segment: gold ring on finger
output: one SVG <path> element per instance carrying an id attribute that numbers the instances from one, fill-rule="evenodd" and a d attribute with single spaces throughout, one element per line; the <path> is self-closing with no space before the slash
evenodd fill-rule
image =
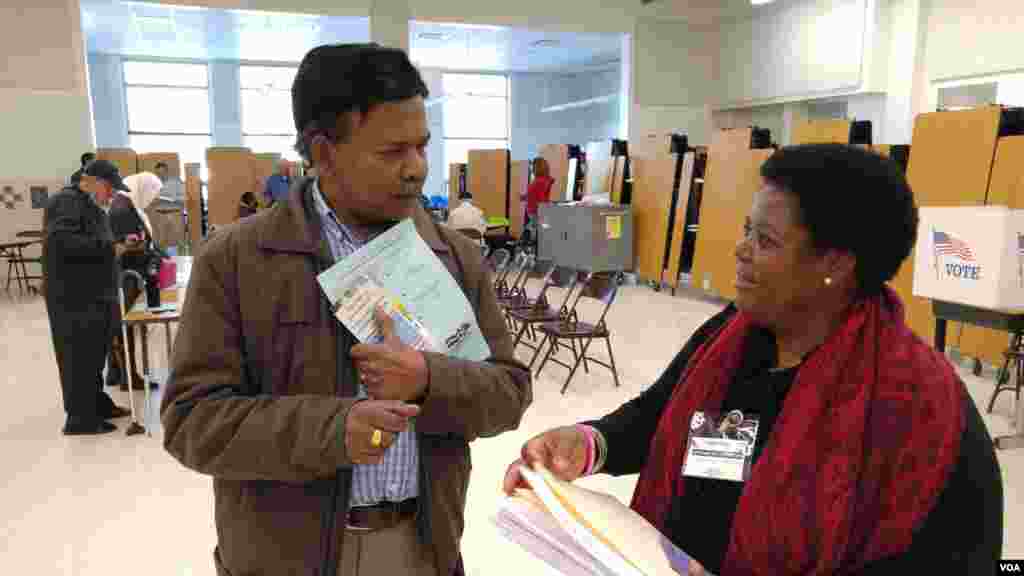
<path id="1" fill-rule="evenodd" d="M 376 448 L 376 447 L 380 447 L 383 441 L 383 432 L 379 429 L 374 429 L 371 439 L 371 445 Z"/>

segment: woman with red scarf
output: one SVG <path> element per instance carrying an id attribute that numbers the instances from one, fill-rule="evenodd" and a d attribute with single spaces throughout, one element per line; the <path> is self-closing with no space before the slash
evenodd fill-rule
<path id="1" fill-rule="evenodd" d="M 736 256 L 737 300 L 698 329 L 659 379 L 647 391 L 600 420 L 551 430 L 528 441 L 517 464 L 539 462 L 567 481 L 598 472 L 615 475 L 640 474 L 631 506 L 693 558 L 688 573 L 739 576 L 922 574 L 977 575 L 995 573 L 1003 539 L 1001 475 L 989 434 L 957 373 L 944 357 L 912 333 L 905 322 L 902 303 L 887 285 L 912 250 L 918 219 L 911 191 L 897 166 L 864 149 L 832 144 L 796 146 L 780 150 L 762 166 L 763 187 L 756 194 Z M 728 479 L 689 449 L 691 437 L 712 429 L 711 417 L 735 411 L 755 438 L 746 465 Z M 514 464 L 505 477 L 508 492 L 523 483 Z"/>

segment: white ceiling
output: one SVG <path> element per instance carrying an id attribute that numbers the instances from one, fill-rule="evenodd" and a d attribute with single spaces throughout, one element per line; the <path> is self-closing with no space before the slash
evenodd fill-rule
<path id="1" fill-rule="evenodd" d="M 604 66 L 618 62 L 620 58 L 622 38 L 621 34 L 592 34 L 534 31 L 529 29 L 422 22 L 413 22 L 411 26 L 410 53 L 413 60 L 421 67 L 471 70 L 528 72 L 577 70 L 590 66 Z"/>
<path id="2" fill-rule="evenodd" d="M 310 48 L 324 43 L 369 41 L 369 18 L 230 10 L 110 0 L 82 0 L 83 26 L 89 51 L 136 57 L 213 60 L 218 59 L 277 62 L 298 62 Z M 410 28 L 410 51 L 412 59 L 422 67 L 462 70 L 502 71 L 569 71 L 595 65 L 602 66 L 619 61 L 622 35 L 534 31 L 518 28 L 420 22 L 413 22 Z"/>
<path id="3" fill-rule="evenodd" d="M 223 10 L 104 0 L 82 0 L 82 23 L 89 51 L 134 56 L 211 60 L 220 59 L 278 62 L 298 62 L 308 50 L 320 44 L 336 42 L 364 42 L 369 40 L 369 19 L 356 17 L 332 17 L 302 14 L 289 14 L 234 10 Z"/>

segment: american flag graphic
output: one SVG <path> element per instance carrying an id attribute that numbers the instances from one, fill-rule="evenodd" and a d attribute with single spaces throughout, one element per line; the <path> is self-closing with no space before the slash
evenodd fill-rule
<path id="1" fill-rule="evenodd" d="M 961 261 L 971 262 L 976 261 L 973 253 L 968 245 L 962 241 L 946 233 L 938 231 L 933 231 L 933 240 L 936 257 L 941 256 L 950 255 L 958 257 Z"/>

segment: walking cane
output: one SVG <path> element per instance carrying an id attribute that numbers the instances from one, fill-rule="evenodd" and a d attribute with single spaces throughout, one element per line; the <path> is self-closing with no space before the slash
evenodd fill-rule
<path id="1" fill-rule="evenodd" d="M 135 411 L 134 400 L 133 378 L 128 347 L 128 327 L 125 319 L 127 312 L 123 287 L 126 277 L 134 277 L 142 289 L 141 296 L 145 298 L 145 283 L 141 275 L 132 270 L 123 270 L 120 277 L 119 299 L 121 314 L 121 324 L 124 372 L 127 380 L 130 408 L 132 420 L 126 431 L 127 437 L 144 433 L 150 435 L 146 427 L 140 425 Z M 148 398 L 149 396 L 148 383 L 142 383 L 146 388 L 146 400 L 143 410 L 143 421 L 149 406 Z"/>

